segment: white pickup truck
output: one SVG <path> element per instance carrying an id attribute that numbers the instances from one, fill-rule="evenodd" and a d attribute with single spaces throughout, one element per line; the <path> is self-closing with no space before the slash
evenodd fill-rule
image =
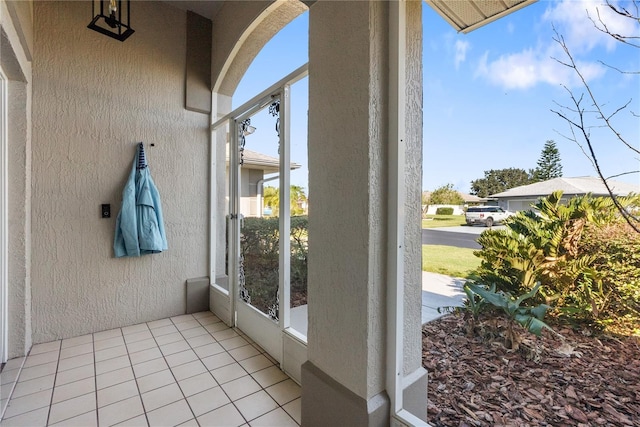
<path id="1" fill-rule="evenodd" d="M 489 227 L 497 223 L 500 223 L 510 216 L 515 214 L 512 212 L 503 210 L 502 208 L 495 206 L 474 206 L 468 208 L 465 214 L 466 223 L 469 225 L 482 224 Z"/>

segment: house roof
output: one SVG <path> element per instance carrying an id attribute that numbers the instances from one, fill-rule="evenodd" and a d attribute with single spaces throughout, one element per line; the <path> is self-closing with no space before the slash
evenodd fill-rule
<path id="1" fill-rule="evenodd" d="M 537 1 L 538 0 L 490 0 L 486 1 L 468 0 L 425 0 L 427 4 L 433 8 L 436 12 L 458 31 L 467 33 Z"/>
<path id="2" fill-rule="evenodd" d="M 594 177 L 579 177 L 569 178 L 562 177 L 527 185 L 516 187 L 500 193 L 495 194 L 488 196 L 491 198 L 501 198 L 534 197 L 547 196 L 553 192 L 560 190 L 566 195 L 580 195 L 590 193 L 596 196 L 608 195 L 607 190 L 600 178 Z M 636 185 L 612 180 L 607 180 L 608 183 L 614 195 L 621 196 L 626 196 L 632 193 L 640 193 L 640 184 Z"/>
<path id="3" fill-rule="evenodd" d="M 246 149 L 243 149 L 243 167 L 249 169 L 262 169 L 266 173 L 274 173 L 279 171 L 279 159 L 265 154 Z M 291 162 L 290 165 L 291 170 L 299 169 L 301 165 L 297 163 Z"/>

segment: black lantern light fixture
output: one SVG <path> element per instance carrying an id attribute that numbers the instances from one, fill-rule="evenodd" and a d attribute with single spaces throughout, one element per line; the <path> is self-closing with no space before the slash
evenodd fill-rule
<path id="1" fill-rule="evenodd" d="M 88 27 L 89 28 L 120 41 L 125 41 L 134 31 L 130 25 L 130 0 L 92 0 L 92 14 L 93 18 Z"/>

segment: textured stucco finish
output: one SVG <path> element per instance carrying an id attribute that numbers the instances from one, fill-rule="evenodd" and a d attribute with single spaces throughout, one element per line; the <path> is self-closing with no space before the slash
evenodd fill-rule
<path id="1" fill-rule="evenodd" d="M 207 275 L 208 239 L 208 116 L 183 109 L 186 37 L 186 13 L 160 2 L 132 2 L 131 12 L 136 32 L 124 44 L 86 28 L 90 6 L 88 2 L 36 2 L 34 13 L 35 43 L 33 69 L 33 120 L 32 287 L 33 335 L 35 343 L 97 331 L 185 313 L 185 279 Z M 121 193 L 132 164 L 136 144 L 144 141 L 152 175 L 161 195 L 169 248 L 167 252 L 136 258 L 114 259 L 112 246 L 116 215 L 120 208 Z M 112 219 L 100 219 L 100 203 L 112 203 Z"/>
<path id="2" fill-rule="evenodd" d="M 286 0 L 274 2 L 253 1 L 249 2 L 226 2 L 213 20 L 213 32 L 214 48 L 212 62 L 213 89 L 218 93 L 232 95 L 254 58 L 273 36 L 295 18 L 307 10 L 306 6 L 298 0 Z M 261 90 L 266 88 L 256 88 Z"/>
<path id="3" fill-rule="evenodd" d="M 386 101 L 383 97 L 386 90 L 386 4 L 379 2 L 341 2 L 319 1 L 310 8 L 309 89 L 309 193 L 314 196 L 309 218 L 309 328 L 308 335 L 309 361 L 359 396 L 368 399 L 384 389 L 384 365 L 385 309 L 384 300 L 385 250 L 385 193 Z"/>

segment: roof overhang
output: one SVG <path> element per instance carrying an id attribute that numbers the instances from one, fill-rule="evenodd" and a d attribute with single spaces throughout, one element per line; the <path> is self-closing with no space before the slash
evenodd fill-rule
<path id="1" fill-rule="evenodd" d="M 467 33 L 531 4 L 538 0 L 424 0 L 430 6 L 451 25 L 458 31 L 463 33 Z"/>

